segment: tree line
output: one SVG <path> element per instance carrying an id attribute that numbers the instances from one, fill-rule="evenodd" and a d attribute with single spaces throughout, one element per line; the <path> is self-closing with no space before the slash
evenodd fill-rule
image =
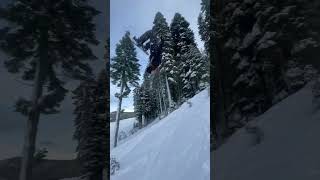
<path id="1" fill-rule="evenodd" d="M 179 13 L 175 14 L 170 27 L 162 13 L 158 12 L 155 16 L 152 29 L 146 32 L 150 37 L 149 42 L 150 52 L 157 51 L 159 47 L 153 45 L 161 42 L 161 63 L 153 74 L 144 73 L 141 86 L 138 83 L 140 74 L 139 67 L 135 45 L 131 37 L 130 32 L 126 32 L 124 36 L 116 46 L 116 55 L 111 60 L 111 68 L 110 72 L 113 83 L 120 88 L 120 92 L 115 95 L 119 99 L 115 141 L 114 146 L 117 146 L 117 136 L 119 125 L 119 117 L 121 110 L 122 99 L 128 96 L 133 86 L 134 106 L 134 110 L 136 114 L 136 118 L 139 122 L 139 127 L 143 127 L 156 118 L 166 115 L 179 106 L 184 102 L 205 88 L 209 86 L 209 61 L 206 50 L 201 52 L 195 43 L 194 32 L 190 29 L 188 21 Z M 205 22 L 199 15 L 199 29 L 204 29 L 203 24 Z"/>

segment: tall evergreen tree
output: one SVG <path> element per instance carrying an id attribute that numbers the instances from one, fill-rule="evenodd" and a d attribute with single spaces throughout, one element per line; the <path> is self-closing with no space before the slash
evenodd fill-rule
<path id="1" fill-rule="evenodd" d="M 110 91 L 108 87 L 106 90 L 105 88 L 105 115 L 104 119 L 105 118 L 107 122 L 106 126 L 107 132 L 107 138 L 106 142 L 108 142 L 108 146 L 106 151 L 104 152 L 105 156 L 110 150 L 110 130 L 109 132 L 110 126 Z M 110 66 L 110 41 L 109 36 L 106 41 L 105 50 L 105 55 L 104 57 L 106 65 L 105 76 L 104 81 L 106 88 L 110 83 L 110 72 L 109 74 Z M 107 176 L 109 180 L 110 175 L 110 171 L 107 170 Z M 98 82 L 103 82 L 103 81 L 98 80 L 100 81 Z"/>
<path id="2" fill-rule="evenodd" d="M 274 104 L 300 88 L 304 85 L 302 69 L 305 65 L 311 64 L 315 67 L 320 67 L 316 60 L 319 56 L 320 43 L 318 31 L 320 27 L 312 25 L 317 21 L 315 16 L 319 14 L 315 7 L 319 6 L 319 2 L 314 1 L 306 3 L 301 1 L 243 1 L 239 0 L 224 2 L 217 0 L 212 8 L 215 8 L 214 14 L 216 19 L 215 27 L 217 31 L 214 37 L 215 48 L 213 53 L 214 57 L 214 93 L 218 93 L 213 98 L 217 104 L 213 107 L 220 112 L 215 112 L 216 119 L 221 125 L 216 125 L 217 129 L 223 129 L 227 131 L 226 136 L 228 136 L 238 128 L 243 126 L 250 120 L 264 112 Z M 237 91 L 232 91 L 232 89 L 237 89 Z"/>
<path id="3" fill-rule="evenodd" d="M 201 40 L 204 41 L 204 46 L 207 51 L 208 51 L 209 47 L 209 41 L 211 37 L 212 39 L 213 34 L 213 30 L 211 26 L 210 28 L 210 24 L 212 20 L 212 18 L 209 13 L 210 11 L 210 3 L 213 3 L 213 1 L 207 0 L 202 0 L 201 3 L 201 9 L 200 13 L 198 17 L 198 27 Z"/>
<path id="4" fill-rule="evenodd" d="M 139 128 L 142 128 L 142 123 L 143 105 L 141 99 L 141 91 L 140 87 L 136 87 L 133 92 L 134 92 L 133 99 L 134 97 L 134 110 L 136 119 L 139 123 Z"/>
<path id="5" fill-rule="evenodd" d="M 189 24 L 181 14 L 177 13 L 174 16 L 174 17 L 170 26 L 171 35 L 172 35 L 174 54 L 175 63 L 174 64 L 174 68 L 178 71 L 176 72 L 177 76 L 174 77 L 175 82 L 176 82 L 174 90 L 174 98 L 176 102 L 181 103 L 181 101 L 185 92 L 183 92 L 184 83 L 184 79 L 187 73 L 189 72 L 190 68 L 190 64 L 188 64 L 186 59 L 183 59 L 183 55 L 187 53 L 189 51 L 189 47 L 192 46 L 196 46 L 194 37 L 194 33 L 192 31 L 189 27 Z"/>
<path id="6" fill-rule="evenodd" d="M 119 121 L 120 113 L 121 109 L 122 99 L 128 96 L 130 92 L 130 86 L 138 87 L 139 75 L 140 77 L 138 59 L 135 57 L 137 56 L 133 42 L 131 40 L 129 32 L 126 32 L 124 36 L 120 41 L 120 42 L 116 47 L 116 56 L 111 59 L 111 69 L 110 74 L 112 79 L 112 83 L 117 85 L 120 89 L 120 93 L 116 93 L 116 97 L 119 99 L 118 110 L 117 109 L 116 123 L 115 138 L 114 147 L 118 146 L 117 145 L 118 134 L 119 126 Z"/>
<path id="7" fill-rule="evenodd" d="M 201 53 L 198 49 L 198 48 L 192 45 L 191 44 L 186 53 L 182 55 L 182 59 L 186 60 L 185 61 L 184 64 L 188 65 L 188 70 L 182 77 L 183 90 L 183 94 L 185 98 L 190 98 L 194 96 L 197 92 L 201 90 L 205 87 L 208 86 L 208 76 L 209 78 L 207 67 L 208 69 L 208 64 L 207 60 Z"/>
<path id="8" fill-rule="evenodd" d="M 91 50 L 89 44 L 95 45 L 99 43 L 95 38 L 95 26 L 92 21 L 94 17 L 98 14 L 98 11 L 91 7 L 85 0 L 81 1 L 45 0 L 32 1 L 24 0 L 17 0 L 10 4 L 5 9 L 1 9 L 1 18 L 9 22 L 9 25 L 3 29 L 5 35 L 1 43 L 1 49 L 8 55 L 9 59 L 5 61 L 5 65 L 9 72 L 14 73 L 22 72 L 22 80 L 34 81 L 31 99 L 20 99 L 16 105 L 16 110 L 28 116 L 26 133 L 24 143 L 20 173 L 20 180 L 32 180 L 32 166 L 33 156 L 35 149 L 37 130 L 40 114 L 49 114 L 58 112 L 58 108 L 67 91 L 64 87 L 64 83 L 57 76 L 57 69 L 60 67 L 59 71 L 72 77 L 78 79 L 83 79 L 91 75 L 91 69 L 89 65 L 86 61 L 96 59 Z"/>
<path id="9" fill-rule="evenodd" d="M 76 130 L 74 134 L 74 138 L 78 141 L 77 153 L 78 151 L 78 158 L 81 164 L 81 174 L 83 179 L 94 180 L 103 180 L 103 170 L 108 162 L 106 154 L 108 147 L 107 135 L 108 131 L 107 125 L 109 121 L 107 120 L 105 116 L 107 113 L 106 104 L 108 100 L 106 95 L 107 89 L 107 75 L 104 69 L 99 75 L 98 80 L 89 80 L 83 81 L 77 89 L 73 92 L 75 101 L 74 103 L 76 107 L 75 110 L 76 117 L 75 122 Z"/>
<path id="10" fill-rule="evenodd" d="M 171 88 L 173 86 L 174 82 L 174 78 L 176 70 L 174 67 L 172 40 L 169 27 L 164 16 L 159 12 L 157 12 L 154 19 L 152 31 L 155 38 L 155 40 L 151 43 L 162 42 L 161 64 L 159 68 L 160 69 L 160 73 L 159 75 L 162 83 L 161 86 L 164 82 L 165 85 L 161 87 L 165 88 L 167 100 L 168 102 L 168 108 L 172 108 L 174 105 L 172 101 Z"/>
<path id="11" fill-rule="evenodd" d="M 217 32 L 208 40 L 210 61 L 213 79 L 213 84 L 211 89 L 212 93 L 213 104 L 211 109 L 214 115 L 212 125 L 213 133 L 211 133 L 214 139 L 212 142 L 215 142 L 213 149 L 214 149 L 221 144 L 226 133 L 227 125 L 226 115 L 225 100 L 225 93 L 222 68 L 223 64 L 222 53 L 222 40 L 220 35 L 222 31 L 221 24 L 222 16 L 223 0 L 216 0 L 209 4 L 210 9 L 209 16 L 214 19 L 215 25 L 213 21 L 209 21 L 209 30 Z"/>

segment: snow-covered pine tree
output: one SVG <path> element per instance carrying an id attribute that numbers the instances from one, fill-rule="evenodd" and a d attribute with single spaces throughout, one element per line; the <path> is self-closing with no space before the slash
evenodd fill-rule
<path id="1" fill-rule="evenodd" d="M 102 180 L 103 174 L 103 170 L 108 162 L 108 159 L 105 153 L 108 149 L 108 136 L 107 134 L 109 131 L 107 127 L 108 121 L 105 117 L 106 112 L 107 114 L 106 104 L 108 100 L 106 95 L 107 89 L 107 75 L 105 69 L 100 73 L 97 81 L 93 80 L 87 80 L 82 82 L 77 89 L 73 92 L 75 101 L 74 100 L 76 118 L 75 121 L 76 130 L 74 134 L 74 138 L 78 141 L 77 153 L 78 151 L 78 158 L 81 164 L 81 178 L 91 180 Z"/>
<path id="2" fill-rule="evenodd" d="M 105 117 L 107 124 L 106 123 L 107 134 L 107 138 L 106 142 L 110 142 L 110 130 L 109 132 L 110 126 L 110 91 L 111 90 L 107 89 L 105 91 Z M 104 59 L 106 64 L 105 68 L 105 83 L 107 87 L 110 83 L 110 75 L 109 71 L 110 67 L 110 41 L 109 36 L 106 41 L 105 48 L 105 52 Z M 108 147 L 107 146 L 107 150 L 103 153 L 108 154 L 109 154 L 108 152 L 110 151 L 110 147 Z M 107 171 L 107 177 L 110 177 L 110 171 Z M 99 82 L 104 82 L 100 80 L 99 80 Z M 110 144 L 108 145 L 110 146 Z"/>
<path id="3" fill-rule="evenodd" d="M 151 89 L 153 89 L 156 95 L 155 97 L 154 97 L 157 103 L 157 108 L 159 117 L 161 115 L 163 110 L 162 107 L 162 99 L 161 92 L 163 89 L 163 87 L 160 74 L 161 73 L 157 72 L 152 75 L 151 85 Z"/>
<path id="4" fill-rule="evenodd" d="M 213 17 L 211 17 L 209 13 L 210 11 L 210 3 L 214 4 L 213 3 L 213 1 L 207 0 L 202 0 L 201 3 L 201 9 L 200 13 L 198 17 L 198 28 L 201 40 L 204 42 L 204 48 L 205 48 L 202 53 L 204 59 L 206 59 L 207 65 L 207 73 L 205 73 L 203 78 L 204 80 L 201 84 L 200 86 L 204 88 L 208 86 L 208 82 L 210 85 L 210 73 L 213 69 L 213 60 L 213 56 L 209 54 L 209 43 L 210 39 L 213 39 L 214 33 L 214 26 Z M 209 88 L 209 92 L 210 94 L 210 90 Z"/>
<path id="5" fill-rule="evenodd" d="M 95 37 L 95 26 L 92 19 L 98 14 L 98 11 L 91 7 L 87 1 L 38 0 L 40 1 L 16 0 L 8 5 L 7 7 L 1 8 L 1 19 L 9 22 L 7 27 L 3 27 L 4 36 L 1 41 L 1 48 L 7 55 L 9 59 L 5 61 L 5 65 L 9 72 L 14 73 L 22 72 L 22 80 L 33 81 L 32 95 L 30 99 L 20 99 L 16 105 L 18 111 L 28 116 L 26 133 L 24 142 L 21 167 L 20 170 L 20 180 L 32 180 L 32 164 L 37 132 L 38 123 L 40 118 L 40 114 L 50 114 L 58 112 L 58 108 L 67 91 L 64 87 L 64 82 L 57 75 L 57 69 L 65 74 L 77 79 L 83 79 L 91 75 L 91 69 L 86 61 L 96 59 L 89 46 L 99 44 Z"/>
<path id="6" fill-rule="evenodd" d="M 286 73 L 285 72 L 286 77 L 285 77 L 287 82 L 286 85 L 287 83 L 289 93 L 295 92 L 299 89 L 304 86 L 305 82 L 304 79 L 304 75 L 303 68 L 299 65 L 297 61 L 293 60 L 290 60 L 288 63 Z"/>
<path id="7" fill-rule="evenodd" d="M 212 84 L 211 88 L 210 88 L 209 92 L 212 96 L 213 102 L 211 107 L 210 105 L 210 111 L 214 112 L 214 116 L 210 119 L 214 120 L 210 123 L 211 127 L 210 137 L 213 144 L 211 144 L 211 149 L 215 149 L 220 142 L 217 143 L 217 139 L 222 139 L 218 137 L 217 127 L 217 123 L 223 124 L 225 123 L 220 123 L 225 121 L 224 114 L 224 102 L 218 100 L 223 100 L 223 96 L 220 94 L 222 89 L 216 85 L 221 83 L 218 81 L 214 81 L 214 78 L 221 79 L 220 75 L 217 76 L 217 71 L 214 72 L 214 65 L 218 62 L 214 62 L 214 58 L 219 58 L 219 54 L 214 51 L 219 51 L 219 40 L 216 38 L 219 31 L 217 27 L 219 23 L 219 21 L 214 22 L 214 20 L 220 19 L 220 12 L 221 8 L 220 7 L 221 1 L 219 0 L 211 1 L 213 0 L 201 0 L 201 11 L 198 17 L 198 27 L 201 40 L 204 41 L 204 45 L 208 60 L 208 64 L 209 76 L 210 74 L 209 80 Z M 217 100 L 217 95 L 221 98 Z M 221 126 L 218 128 L 223 129 Z"/>
<path id="8" fill-rule="evenodd" d="M 212 21 L 209 13 L 210 9 L 210 0 L 201 0 L 201 11 L 198 17 L 198 27 L 201 40 L 204 41 L 204 46 L 207 51 L 209 47 L 209 41 L 213 34 L 211 31 L 212 31 L 212 28 L 210 26 L 210 22 Z"/>
<path id="9" fill-rule="evenodd" d="M 145 86 L 142 85 L 141 89 L 140 90 L 140 98 L 142 106 L 142 126 L 145 126 L 153 120 L 158 116 L 157 107 L 156 94 L 154 90 Z"/>
<path id="10" fill-rule="evenodd" d="M 293 60 L 298 62 L 299 66 L 303 67 L 307 64 L 311 64 L 315 67 L 319 68 L 317 61 L 320 52 L 319 39 L 319 27 L 312 25 L 316 21 L 315 14 L 320 14 L 316 9 L 320 2 L 286 1 L 244 1 L 240 0 L 230 1 L 223 3 L 217 0 L 214 7 L 220 12 L 214 14 L 219 15 L 217 21 L 223 24 L 217 24 L 218 35 L 214 43 L 218 43 L 215 54 L 218 56 L 214 60 L 219 67 L 215 67 L 215 78 L 216 85 L 212 88 L 217 88 L 216 93 L 220 89 L 222 93 L 220 96 L 225 100 L 218 100 L 226 105 L 221 106 L 229 111 L 223 115 L 227 120 L 230 129 L 232 129 L 231 125 L 238 128 L 242 126 L 249 120 L 264 112 L 275 103 L 284 98 L 286 94 L 295 92 L 298 88 L 288 92 L 288 88 L 293 81 L 287 79 L 286 72 L 288 72 L 289 62 Z M 237 91 L 232 91 L 232 89 L 237 89 Z M 218 101 L 216 95 L 214 99 Z"/>
<path id="11" fill-rule="evenodd" d="M 182 78 L 183 89 L 184 97 L 188 99 L 192 97 L 198 92 L 208 86 L 209 82 L 208 81 L 208 76 L 209 78 L 207 67 L 208 69 L 208 63 L 207 59 L 203 56 L 197 47 L 193 45 L 189 45 L 188 51 L 181 56 L 181 59 L 185 59 L 185 65 L 186 63 L 189 67 L 188 73 L 187 71 Z"/>
<path id="12" fill-rule="evenodd" d="M 304 80 L 305 82 L 309 82 L 314 80 L 318 78 L 319 74 L 319 71 L 312 65 L 309 64 L 305 65 L 303 69 L 304 75 Z"/>
<path id="13" fill-rule="evenodd" d="M 115 138 L 114 147 L 118 146 L 117 145 L 119 125 L 119 121 L 122 99 L 128 96 L 130 92 L 130 86 L 137 87 L 140 75 L 139 70 L 140 64 L 138 63 L 137 54 L 133 43 L 131 40 L 129 32 L 126 32 L 124 36 L 116 47 L 116 56 L 111 59 L 111 68 L 110 72 L 112 83 L 117 85 L 120 89 L 120 93 L 116 93 L 115 97 L 116 96 L 119 100 L 118 108 L 116 118 L 116 123 Z"/>
<path id="14" fill-rule="evenodd" d="M 143 111 L 142 106 L 143 106 L 141 102 L 141 91 L 140 87 L 136 87 L 133 92 L 134 94 L 133 93 L 134 105 L 134 110 L 136 119 L 139 123 L 139 128 L 142 128 L 142 115 Z"/>
<path id="15" fill-rule="evenodd" d="M 185 19 L 180 13 L 176 13 L 171 23 L 170 28 L 172 38 L 173 42 L 174 58 L 175 59 L 174 68 L 176 71 L 177 76 L 174 77 L 174 80 L 176 83 L 173 90 L 174 100 L 180 104 L 182 103 L 183 95 L 189 92 L 185 92 L 182 90 L 186 89 L 183 82 L 185 78 L 187 73 L 189 72 L 190 66 L 186 59 L 183 58 L 183 55 L 187 53 L 189 49 L 190 46 L 196 46 L 195 40 L 194 38 L 194 34 L 190 28 L 189 27 L 189 23 Z"/>
<path id="16" fill-rule="evenodd" d="M 92 142 L 90 145 L 90 152 L 91 157 L 89 157 L 91 165 L 90 167 L 92 171 L 91 174 L 93 175 L 91 179 L 100 179 L 100 177 L 103 177 L 103 172 L 107 167 L 108 160 L 108 156 L 106 156 L 106 152 L 110 149 L 109 146 L 109 132 L 110 134 L 109 127 L 110 126 L 109 119 L 110 121 L 109 114 L 109 100 L 110 96 L 106 93 L 109 91 L 108 83 L 109 85 L 109 73 L 107 73 L 106 69 L 102 69 L 97 78 L 95 102 L 93 105 L 95 106 L 95 111 L 94 113 L 98 116 L 96 120 L 93 124 L 93 131 L 91 136 Z"/>
<path id="17" fill-rule="evenodd" d="M 151 43 L 154 43 L 162 41 L 163 42 L 162 49 L 161 59 L 161 63 L 159 67 L 160 71 L 160 78 L 163 85 L 164 82 L 164 86 L 166 93 L 166 98 L 168 102 L 168 109 L 173 107 L 174 105 L 171 90 L 172 92 L 172 88 L 174 85 L 174 78 L 177 74 L 176 75 L 177 70 L 174 66 L 173 51 L 172 43 L 172 39 L 169 27 L 164 16 L 159 12 L 157 12 L 154 19 L 152 31 L 154 34 L 155 39 L 153 39 Z"/>
<path id="18" fill-rule="evenodd" d="M 205 49 L 202 53 L 201 51 L 202 59 L 203 59 L 200 63 L 204 65 L 199 66 L 199 68 L 202 73 L 200 78 L 200 82 L 199 86 L 200 90 L 206 89 L 205 88 L 210 86 L 210 60 L 208 54 L 206 50 Z M 209 92 L 209 96 L 210 94 L 210 89 L 208 90 Z"/>

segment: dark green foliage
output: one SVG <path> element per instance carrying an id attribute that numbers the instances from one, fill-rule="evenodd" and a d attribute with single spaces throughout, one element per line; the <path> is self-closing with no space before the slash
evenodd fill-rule
<path id="1" fill-rule="evenodd" d="M 41 148 L 43 149 L 37 149 L 39 150 L 35 152 L 34 156 L 34 160 L 37 162 L 42 160 L 46 158 L 48 153 L 48 150 L 45 148 Z"/>
<path id="2" fill-rule="evenodd" d="M 142 122 L 142 116 L 143 112 L 142 105 L 141 96 L 140 87 L 136 87 L 138 88 L 135 88 L 133 92 L 134 94 L 133 93 L 134 103 L 134 110 L 136 119 L 139 123 L 139 127 L 141 128 Z"/>
<path id="3" fill-rule="evenodd" d="M 186 21 L 184 17 L 181 14 L 177 13 L 174 16 L 174 17 L 170 26 L 171 35 L 173 40 L 174 54 L 176 56 L 178 56 L 178 58 L 183 54 L 187 52 L 188 50 L 189 45 L 193 45 L 193 46 L 197 45 L 195 43 L 194 35 L 193 31 L 189 28 L 190 23 Z"/>
<path id="4" fill-rule="evenodd" d="M 213 2 L 212 0 L 202 0 L 201 3 L 201 11 L 198 17 L 198 27 L 201 40 L 204 41 L 204 46 L 207 51 L 209 48 L 209 41 L 211 37 L 212 39 L 213 33 L 213 28 L 209 26 L 214 23 L 212 23 L 213 20 L 209 13 L 210 9 L 210 3 L 214 3 Z"/>
<path id="5" fill-rule="evenodd" d="M 122 97 L 126 97 L 130 92 L 130 90 L 129 86 L 134 86 L 134 87 L 138 86 L 139 74 L 140 76 L 139 69 L 140 65 L 138 63 L 138 59 L 135 57 L 137 56 L 134 45 L 130 38 L 130 34 L 131 33 L 127 32 L 117 45 L 116 48 L 116 56 L 111 59 L 111 68 L 110 73 L 112 81 L 112 83 L 117 85 L 119 88 L 123 82 L 125 87 L 125 91 L 123 92 Z"/>
<path id="6" fill-rule="evenodd" d="M 196 46 L 190 45 L 188 51 L 184 54 L 182 55 L 182 59 L 186 60 L 183 64 L 184 67 L 187 67 L 188 71 L 182 74 L 181 73 L 183 88 L 183 92 L 184 98 L 190 98 L 192 97 L 201 90 L 208 86 L 209 83 L 208 78 L 209 78 L 208 69 L 209 68 L 207 59 L 200 52 Z"/>
<path id="7" fill-rule="evenodd" d="M 188 52 L 190 47 L 196 47 L 193 31 L 190 29 L 189 25 L 190 25 L 181 14 L 177 13 L 176 13 L 171 23 L 170 28 L 171 34 L 173 41 L 174 57 L 175 61 L 175 65 L 174 65 L 177 70 L 176 75 L 174 78 L 175 82 L 176 82 L 173 89 L 172 90 L 173 98 L 175 102 L 181 103 L 182 99 L 190 97 L 191 96 L 185 97 L 185 94 L 187 94 L 190 92 L 185 92 L 185 90 L 189 91 L 193 91 L 191 86 L 183 88 L 185 87 L 183 86 L 188 86 L 190 84 L 186 84 L 188 80 L 187 73 L 190 73 L 190 62 L 188 62 L 188 59 L 184 58 Z M 191 92 L 191 94 L 195 94 L 193 93 Z"/>
<path id="8" fill-rule="evenodd" d="M 215 65 L 219 65 L 214 73 L 214 91 L 220 93 L 218 97 L 213 98 L 219 102 L 213 108 L 217 109 L 221 107 L 223 110 L 220 120 L 225 119 L 220 125 L 216 125 L 217 128 L 226 129 L 225 136 L 228 136 L 254 118 L 263 113 L 273 105 L 292 93 L 296 92 L 308 82 L 305 78 L 305 68 L 311 65 L 318 69 L 320 63 L 316 62 L 319 56 L 320 44 L 319 27 L 314 26 L 315 18 L 315 14 L 319 14 L 317 7 L 320 3 L 315 1 L 306 3 L 303 1 L 245 1 L 237 0 L 235 1 L 229 1 L 222 4 L 221 1 L 215 1 L 216 8 L 212 5 L 211 11 L 215 9 L 215 13 L 218 23 L 214 25 L 219 30 L 213 44 L 218 43 L 215 48 L 216 52 L 211 53 L 215 55 Z M 215 119 L 219 122 L 219 117 Z"/>
<path id="9" fill-rule="evenodd" d="M 78 151 L 78 159 L 80 160 L 82 168 L 82 177 L 88 177 L 91 179 L 100 175 L 102 175 L 102 170 L 106 167 L 107 163 L 107 159 L 106 153 L 108 149 L 108 135 L 109 129 L 107 128 L 108 124 L 108 120 L 106 119 L 107 109 L 107 102 L 108 102 L 106 94 L 107 90 L 107 75 L 105 71 L 102 71 L 99 76 L 97 81 L 93 80 L 89 80 L 82 82 L 78 88 L 74 91 L 74 95 L 73 99 L 75 99 L 74 103 L 76 107 L 74 112 L 76 116 L 75 122 L 76 130 L 74 134 L 74 138 L 78 141 L 77 153 Z"/>
<path id="10" fill-rule="evenodd" d="M 5 34 L 1 40 L 1 48 L 9 57 L 5 62 L 5 67 L 12 73 L 22 73 L 22 79 L 29 81 L 35 80 L 35 76 L 37 64 L 40 60 L 47 66 L 42 66 L 44 73 L 42 79 L 48 84 L 47 92 L 42 99 L 42 113 L 50 114 L 58 111 L 59 103 L 63 100 L 67 90 L 63 88 L 63 83 L 58 77 L 58 67 L 62 68 L 62 73 L 78 79 L 82 79 L 92 74 L 89 65 L 86 61 L 96 59 L 88 44 L 98 45 L 98 41 L 95 38 L 95 26 L 92 21 L 99 12 L 87 4 L 87 1 L 79 1 L 75 2 L 58 0 L 42 0 L 36 1 L 18 0 L 1 10 L 0 17 L 11 24 L 1 30 Z"/>
<path id="11" fill-rule="evenodd" d="M 134 91 L 134 105 L 136 116 L 136 118 L 139 122 L 140 127 L 142 127 L 142 116 L 144 116 L 147 122 L 148 123 L 155 119 L 159 114 L 159 112 L 158 114 L 159 108 L 157 100 L 157 91 L 150 86 L 150 79 L 147 79 L 147 77 L 145 77 L 144 82 L 141 86 L 142 87 L 137 87 Z"/>
<path id="12" fill-rule="evenodd" d="M 92 71 L 88 62 L 97 58 L 91 50 L 90 46 L 99 44 L 95 37 L 95 25 L 92 20 L 99 12 L 89 5 L 87 1 L 83 0 L 76 1 L 66 0 L 15 0 L 6 7 L 0 9 L 0 18 L 9 23 L 0 30 L 2 35 L 0 45 L 1 50 L 7 55 L 8 59 L 5 60 L 4 65 L 10 73 L 17 73 L 21 74 L 23 80 L 29 81 L 33 81 L 32 95 L 30 99 L 20 99 L 16 105 L 16 110 L 28 116 L 27 127 L 25 138 L 25 144 L 23 152 L 21 167 L 20 179 L 27 180 L 32 180 L 32 160 L 35 149 L 36 138 L 37 134 L 37 128 L 41 113 L 46 114 L 51 114 L 59 112 L 59 107 L 67 92 L 64 86 L 64 82 L 59 78 L 62 76 L 68 76 L 74 79 L 86 79 L 92 76 Z"/>
<path id="13" fill-rule="evenodd" d="M 137 54 L 133 43 L 130 37 L 130 33 L 127 31 L 123 37 L 120 41 L 116 46 L 116 55 L 111 60 L 110 72 L 110 76 L 112 80 L 112 83 L 120 87 L 120 92 L 115 94 L 115 95 L 119 100 L 117 115 L 116 120 L 116 126 L 114 147 L 117 146 L 120 115 L 121 113 L 121 109 L 122 99 L 127 97 L 131 91 L 130 86 L 136 87 L 140 84 L 138 83 L 140 74 L 139 70 L 140 64 L 138 63 Z"/>

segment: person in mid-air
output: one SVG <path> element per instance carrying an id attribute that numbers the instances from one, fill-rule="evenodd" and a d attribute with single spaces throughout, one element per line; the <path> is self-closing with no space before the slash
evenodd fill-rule
<path id="1" fill-rule="evenodd" d="M 162 53 L 162 49 L 163 43 L 162 39 L 156 37 L 152 31 L 153 30 L 150 30 L 146 32 L 138 38 L 134 37 L 133 38 L 137 46 L 141 48 L 144 52 L 148 52 L 146 51 L 150 50 L 149 61 L 149 63 L 146 69 L 146 72 L 150 74 L 157 70 L 159 66 L 161 63 Z"/>

